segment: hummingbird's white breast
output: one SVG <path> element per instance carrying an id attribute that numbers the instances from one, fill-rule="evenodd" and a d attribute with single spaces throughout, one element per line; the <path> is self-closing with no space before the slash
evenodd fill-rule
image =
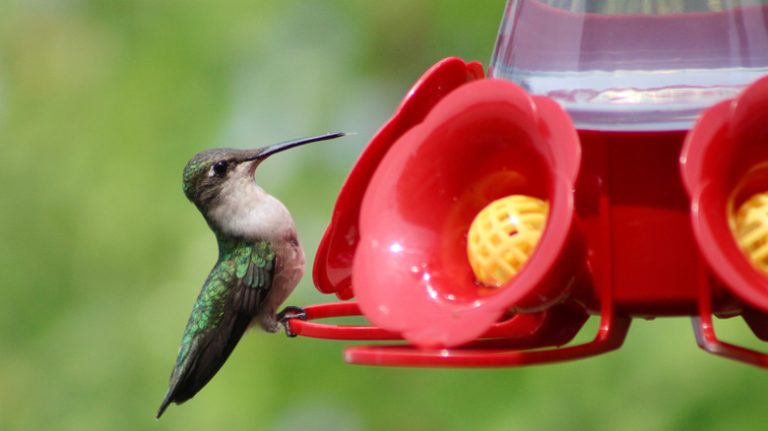
<path id="1" fill-rule="evenodd" d="M 208 215 L 226 235 L 245 238 L 264 239 L 274 242 L 283 239 L 295 237 L 295 226 L 289 211 L 280 201 L 269 194 L 256 184 L 251 170 L 247 163 L 243 163 L 235 168 L 227 181 L 223 183 L 216 202 L 209 211 Z"/>

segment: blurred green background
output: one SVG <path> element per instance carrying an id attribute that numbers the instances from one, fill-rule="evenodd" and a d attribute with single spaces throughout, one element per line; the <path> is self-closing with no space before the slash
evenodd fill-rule
<path id="1" fill-rule="evenodd" d="M 450 54 L 488 63 L 504 1 L 474 3 L 460 0 L 205 1 L 0 0 L 0 397 L 0 430 L 137 430 L 196 429 L 307 430 L 476 430 L 765 429 L 768 374 L 699 352 L 686 318 L 636 322 L 624 347 L 615 353 L 579 362 L 519 369 L 477 370 L 386 369 L 344 365 L 340 343 L 250 332 L 215 379 L 188 404 L 172 406 L 160 422 L 153 417 L 165 390 L 182 331 L 195 297 L 216 256 L 216 246 L 203 220 L 181 192 L 181 169 L 192 154 L 210 146 L 256 146 L 334 130 L 357 131 L 358 135 L 285 153 L 262 165 L 256 178 L 293 211 L 310 263 L 344 176 L 369 138 L 388 117 L 411 84 L 429 65 Z M 307 276 L 288 303 L 305 304 L 330 300 L 316 292 Z M 739 323 L 730 322 L 723 333 L 739 340 L 748 338 Z"/>

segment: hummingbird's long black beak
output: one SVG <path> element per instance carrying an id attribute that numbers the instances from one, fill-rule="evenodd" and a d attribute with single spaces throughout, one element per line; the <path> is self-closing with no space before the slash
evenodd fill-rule
<path id="1" fill-rule="evenodd" d="M 261 160 L 265 159 L 271 155 L 291 148 L 310 143 L 338 138 L 347 135 L 343 132 L 338 132 L 293 140 L 280 143 L 254 150 L 252 154 L 248 154 L 240 161 L 246 161 Z"/>

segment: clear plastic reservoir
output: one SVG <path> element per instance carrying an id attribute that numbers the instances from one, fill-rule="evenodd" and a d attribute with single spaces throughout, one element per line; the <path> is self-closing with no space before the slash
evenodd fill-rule
<path id="1" fill-rule="evenodd" d="M 490 68 L 490 76 L 512 80 L 534 94 L 545 95 L 557 101 L 567 110 L 579 129 L 606 130 L 665 130 L 688 129 L 702 110 L 717 102 L 734 96 L 747 85 L 768 72 L 768 0 L 717 1 L 709 0 L 609 0 L 597 1 L 539 0 L 508 0 Z"/>

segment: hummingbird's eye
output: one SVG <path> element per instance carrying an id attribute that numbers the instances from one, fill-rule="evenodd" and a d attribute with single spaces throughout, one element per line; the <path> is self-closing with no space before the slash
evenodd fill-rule
<path id="1" fill-rule="evenodd" d="M 228 168 L 228 163 L 226 160 L 222 160 L 217 162 L 213 165 L 213 169 L 214 173 L 218 175 L 222 175 L 226 173 Z"/>

